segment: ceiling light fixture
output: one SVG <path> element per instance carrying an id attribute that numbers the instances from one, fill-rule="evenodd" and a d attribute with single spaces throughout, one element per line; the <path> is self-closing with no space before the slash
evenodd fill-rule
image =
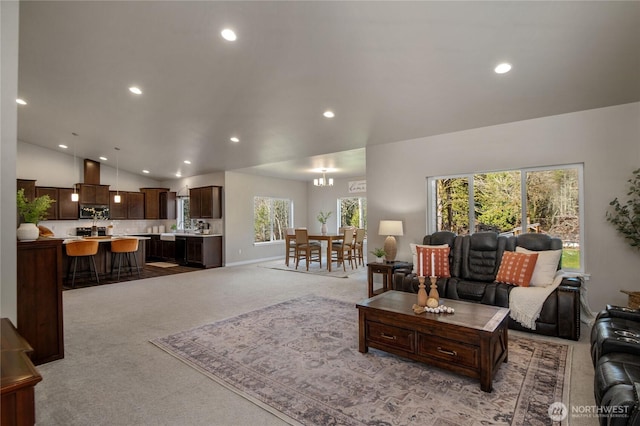
<path id="1" fill-rule="evenodd" d="M 239 142 L 239 138 L 235 137 L 231 137 L 230 140 L 231 141 L 235 143 L 238 143 Z"/>
<path id="2" fill-rule="evenodd" d="M 324 112 L 323 115 L 325 118 L 334 118 L 335 116 L 334 112 L 330 110 L 328 110 Z"/>
<path id="3" fill-rule="evenodd" d="M 145 169 L 141 171 L 145 174 L 149 174 L 150 172 L 151 171 Z"/>
<path id="4" fill-rule="evenodd" d="M 178 172 L 174 175 L 177 177 L 182 177 L 181 173 L 179 172 Z"/>
<path id="5" fill-rule="evenodd" d="M 129 91 L 135 94 L 139 95 L 143 94 L 142 93 L 141 89 L 135 86 L 133 86 L 129 88 Z"/>
<path id="6" fill-rule="evenodd" d="M 322 177 L 320 178 L 315 178 L 313 181 L 314 186 L 322 187 L 333 186 L 334 182 L 333 178 L 326 179 L 326 169 L 322 169 Z"/>
<path id="7" fill-rule="evenodd" d="M 115 147 L 116 155 L 116 193 L 114 196 L 114 203 L 121 203 L 121 197 L 119 194 L 119 153 L 120 149 L 117 147 Z"/>
<path id="8" fill-rule="evenodd" d="M 225 40 L 230 41 L 236 41 L 237 37 L 235 33 L 232 29 L 226 28 L 221 31 L 221 35 Z"/>
<path id="9" fill-rule="evenodd" d="M 103 161 L 107 161 L 109 159 L 105 158 L 107 157 L 101 156 L 98 158 Z"/>
<path id="10" fill-rule="evenodd" d="M 494 71 L 499 74 L 503 74 L 508 72 L 510 71 L 512 67 L 511 64 L 507 63 L 501 63 L 495 67 Z"/>
<path id="11" fill-rule="evenodd" d="M 184 163 L 187 164 L 191 164 L 191 161 L 187 160 L 184 160 Z"/>
<path id="12" fill-rule="evenodd" d="M 20 98 L 17 98 L 16 101 L 18 104 L 23 105 L 27 105 L 27 102 L 24 100 Z"/>
<path id="13" fill-rule="evenodd" d="M 68 146 L 63 144 L 59 144 L 58 146 L 63 149 L 68 149 Z"/>

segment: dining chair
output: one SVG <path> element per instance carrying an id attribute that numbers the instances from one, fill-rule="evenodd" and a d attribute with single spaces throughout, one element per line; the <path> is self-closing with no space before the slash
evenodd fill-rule
<path id="1" fill-rule="evenodd" d="M 98 252 L 99 244 L 98 240 L 80 240 L 74 241 L 65 244 L 65 250 L 68 257 L 73 258 L 72 265 L 73 263 L 73 273 L 71 287 L 75 288 L 75 280 L 78 258 L 88 257 L 89 261 L 89 272 L 92 268 L 95 275 L 96 281 L 99 285 L 99 278 L 95 261 L 95 256 Z M 68 281 L 69 270 L 67 272 L 67 279 Z M 69 265 L 69 269 L 71 269 L 71 262 Z"/>
<path id="2" fill-rule="evenodd" d="M 298 269 L 298 266 L 301 259 L 305 259 L 307 272 L 309 269 L 309 264 L 314 261 L 320 262 L 320 267 L 322 266 L 321 257 L 321 244 L 318 242 L 309 242 L 308 233 L 307 229 L 295 229 L 296 243 L 295 249 L 296 257 L 296 263 L 295 268 Z"/>
<path id="3" fill-rule="evenodd" d="M 296 251 L 295 228 L 287 228 L 286 246 L 286 250 L 285 263 L 288 268 L 292 255 L 295 259 Z"/>
<path id="4" fill-rule="evenodd" d="M 354 269 L 353 258 L 353 247 L 354 237 L 353 228 L 348 228 L 350 229 L 345 229 L 343 233 L 342 242 L 333 244 L 331 249 L 332 253 L 332 258 L 327 261 L 335 261 L 342 264 L 344 272 L 346 271 L 346 267 L 345 263 L 348 258 L 351 265 L 352 269 Z M 334 258 L 333 252 L 337 253 Z"/>
<path id="5" fill-rule="evenodd" d="M 353 246 L 353 254 L 355 258 L 356 262 L 356 268 L 359 264 L 364 266 L 364 247 L 365 229 L 361 228 L 357 228 L 355 234 L 355 238 Z"/>

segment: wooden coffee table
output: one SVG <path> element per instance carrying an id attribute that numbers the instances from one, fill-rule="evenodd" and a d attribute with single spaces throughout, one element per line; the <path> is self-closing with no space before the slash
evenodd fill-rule
<path id="1" fill-rule="evenodd" d="M 356 305 L 359 311 L 359 351 L 365 353 L 371 347 L 448 370 L 480 380 L 481 389 L 486 392 L 491 392 L 493 378 L 501 363 L 508 361 L 508 319 L 509 309 L 460 301 L 441 299 L 441 303 L 456 310 L 454 314 L 434 314 L 430 313 L 414 314 L 412 306 L 417 300 L 417 294 L 395 291 L 389 291 L 365 300 Z"/>

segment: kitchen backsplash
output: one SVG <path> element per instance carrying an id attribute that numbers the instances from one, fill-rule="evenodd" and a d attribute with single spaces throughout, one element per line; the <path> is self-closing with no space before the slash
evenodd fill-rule
<path id="1" fill-rule="evenodd" d="M 165 232 L 171 232 L 171 225 L 177 224 L 175 220 L 106 220 L 102 221 L 98 221 L 97 225 L 102 227 L 112 225 L 114 228 L 113 235 L 126 235 L 146 233 L 148 228 L 156 226 L 165 226 Z M 53 220 L 49 221 L 45 220 L 38 224 L 49 228 L 54 233 L 55 237 L 64 238 L 70 236 L 76 236 L 76 227 L 89 227 L 93 225 L 93 220 L 69 220 L 57 221 Z M 223 234 L 224 227 L 223 224 L 223 219 L 204 220 L 210 224 L 211 234 Z"/>

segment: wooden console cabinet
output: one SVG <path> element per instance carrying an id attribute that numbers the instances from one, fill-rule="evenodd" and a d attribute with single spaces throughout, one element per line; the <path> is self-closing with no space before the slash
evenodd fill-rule
<path id="1" fill-rule="evenodd" d="M 40 239 L 32 242 L 17 242 L 17 322 L 18 332 L 33 347 L 32 362 L 37 365 L 58 359 L 64 358 L 62 291 L 63 264 L 62 259 L 62 239 Z"/>

